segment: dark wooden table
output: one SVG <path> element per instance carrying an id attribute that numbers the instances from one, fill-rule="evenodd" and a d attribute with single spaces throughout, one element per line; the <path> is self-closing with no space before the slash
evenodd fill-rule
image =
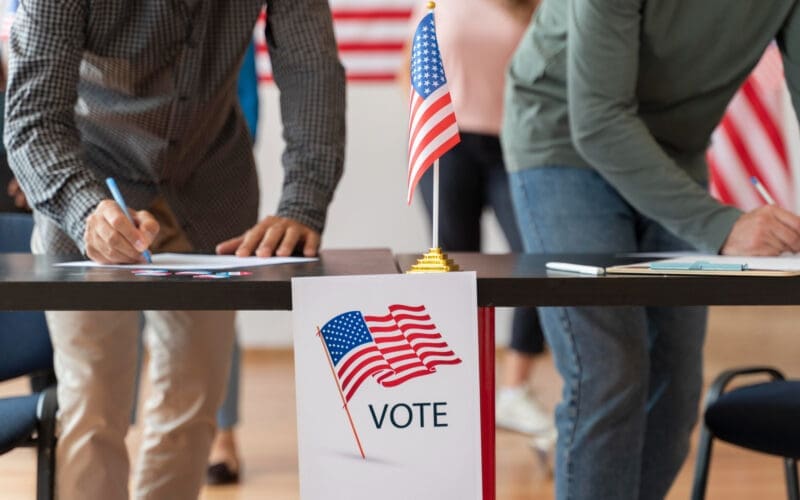
<path id="1" fill-rule="evenodd" d="M 623 275 L 591 276 L 545 270 L 545 262 L 554 261 L 593 265 L 603 267 L 652 260 L 657 258 L 585 254 L 563 255 L 456 253 L 448 253 L 463 270 L 476 271 L 478 279 L 478 305 L 483 306 L 569 306 L 592 305 L 600 306 L 643 305 L 675 306 L 688 305 L 800 305 L 800 277 L 690 276 L 666 275 Z M 404 272 L 416 261 L 418 255 L 402 254 L 397 256 L 399 266 Z"/>
<path id="2" fill-rule="evenodd" d="M 127 269 L 74 268 L 54 267 L 52 259 L 24 254 L 0 254 L 0 310 L 167 310 L 171 309 L 190 310 L 291 310 L 291 277 L 356 275 L 365 274 L 395 274 L 399 272 L 390 249 L 360 249 L 355 250 L 328 250 L 321 252 L 320 261 L 303 263 L 252 268 L 252 275 L 220 280 L 199 280 L 190 276 L 136 277 Z M 69 261 L 82 259 L 77 256 Z"/>
<path id="3" fill-rule="evenodd" d="M 495 499 L 494 382 L 494 306 L 639 305 L 783 305 L 800 304 L 800 277 L 658 276 L 639 276 L 625 275 L 596 277 L 547 271 L 544 264 L 550 260 L 604 266 L 629 263 L 648 259 L 603 255 L 544 255 L 452 253 L 451 257 L 465 270 L 477 271 L 478 282 L 479 332 L 484 499 Z M 291 277 L 392 274 L 404 271 L 420 256 L 415 254 L 393 255 L 389 249 L 325 250 L 317 262 L 255 268 L 252 275 L 222 280 L 200 280 L 189 277 L 136 277 L 129 270 L 105 269 L 56 268 L 50 259 L 21 254 L 0 254 L 0 310 L 163 310 L 172 309 L 291 310 Z"/>

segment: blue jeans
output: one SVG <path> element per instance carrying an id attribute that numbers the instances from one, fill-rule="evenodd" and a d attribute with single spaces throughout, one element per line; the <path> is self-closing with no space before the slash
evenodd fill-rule
<path id="1" fill-rule="evenodd" d="M 539 309 L 545 334 L 564 382 L 563 396 L 555 415 L 559 435 L 556 452 L 556 496 L 560 499 L 661 499 L 666 495 L 688 452 L 690 433 L 696 421 L 702 382 L 702 351 L 706 322 L 706 307 L 551 307 Z M 511 189 L 526 251 L 533 253 L 605 253 L 689 250 L 689 245 L 631 207 L 598 173 L 591 169 L 555 166 L 527 169 L 510 175 Z"/>
<path id="2" fill-rule="evenodd" d="M 522 243 L 510 195 L 507 173 L 505 169 L 499 138 L 495 136 L 466 132 L 461 132 L 461 142 L 440 158 L 440 205 L 441 211 L 439 233 L 441 245 L 446 251 L 480 251 L 481 241 L 481 218 L 485 207 L 491 207 L 513 252 L 522 252 Z M 512 350 L 528 355 L 543 353 L 544 341 L 536 309 L 532 307 L 521 307 L 514 310 L 510 344 Z M 433 169 L 429 169 L 420 180 L 420 189 L 428 213 L 432 214 L 433 194 Z"/>

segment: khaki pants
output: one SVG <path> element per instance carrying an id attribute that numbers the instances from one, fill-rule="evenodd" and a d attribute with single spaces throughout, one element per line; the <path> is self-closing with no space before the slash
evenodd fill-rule
<path id="1" fill-rule="evenodd" d="M 59 421 L 60 428 L 56 459 L 56 489 L 58 500 L 112 500 L 128 498 L 129 462 L 124 440 L 129 424 L 136 366 L 139 317 L 137 311 L 71 311 L 46 313 L 55 354 L 55 368 L 58 379 Z M 202 485 L 208 454 L 215 430 L 215 414 L 222 401 L 227 380 L 234 336 L 235 311 L 146 311 L 145 344 L 149 352 L 149 376 L 151 389 L 143 414 L 144 431 L 134 481 L 134 498 L 175 500 L 196 498 Z M 162 201 L 150 208 L 161 224 L 161 233 L 152 248 L 157 251 L 188 251 L 191 246 Z M 34 253 L 47 253 L 48 246 L 35 229 L 32 245 Z"/>

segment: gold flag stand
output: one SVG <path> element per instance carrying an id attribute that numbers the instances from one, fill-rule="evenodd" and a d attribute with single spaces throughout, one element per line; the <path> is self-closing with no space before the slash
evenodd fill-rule
<path id="1" fill-rule="evenodd" d="M 417 261 L 406 273 L 417 273 L 444 272 L 459 271 L 459 267 L 452 259 L 448 258 L 446 254 L 442 252 L 441 248 L 436 247 L 431 249 L 420 258 Z"/>

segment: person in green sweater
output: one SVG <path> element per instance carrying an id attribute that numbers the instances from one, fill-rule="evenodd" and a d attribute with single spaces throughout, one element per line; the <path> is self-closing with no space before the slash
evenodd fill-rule
<path id="1" fill-rule="evenodd" d="M 776 39 L 783 54 L 786 75 L 796 110 L 800 101 L 800 1 L 787 1 L 765 5 L 755 0 L 738 1 L 734 8 L 726 1 L 544 0 L 508 68 L 502 140 L 515 206 L 526 251 L 544 253 L 608 253 L 695 250 L 734 255 L 771 255 L 800 251 L 800 217 L 775 206 L 765 206 L 748 213 L 718 203 L 706 191 L 705 150 L 727 104 L 770 43 Z M 701 307 L 570 307 L 541 309 L 544 330 L 565 383 L 562 401 L 557 410 L 556 494 L 559 499 L 663 499 L 686 456 L 702 386 L 702 348 L 707 310 Z"/>

